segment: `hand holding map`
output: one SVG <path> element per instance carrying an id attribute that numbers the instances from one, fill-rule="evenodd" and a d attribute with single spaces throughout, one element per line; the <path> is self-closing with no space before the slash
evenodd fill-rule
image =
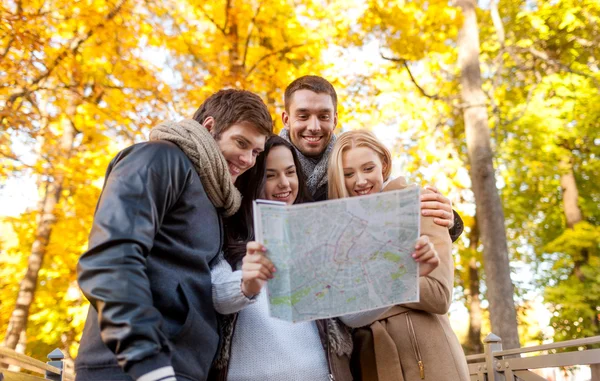
<path id="1" fill-rule="evenodd" d="M 246 297 L 253 297 L 259 293 L 267 280 L 272 279 L 275 268 L 271 261 L 267 257 L 263 255 L 266 250 L 263 245 L 255 241 L 247 242 L 247 249 L 246 254 L 243 258 L 242 263 L 242 291 Z"/>
<path id="2" fill-rule="evenodd" d="M 403 190 L 315 203 L 286 206 L 257 202 L 254 206 L 254 223 L 257 241 L 262 242 L 267 248 L 267 255 L 277 269 L 268 285 L 271 316 L 290 321 L 303 321 L 333 317 L 397 304 L 418 301 L 418 265 L 412 257 L 419 234 L 420 205 L 418 188 L 412 187 Z"/>

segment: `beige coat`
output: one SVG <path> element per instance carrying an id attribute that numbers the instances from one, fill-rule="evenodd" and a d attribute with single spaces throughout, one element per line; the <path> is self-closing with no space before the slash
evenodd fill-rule
<path id="1" fill-rule="evenodd" d="M 421 217 L 421 234 L 428 235 L 440 257 L 440 265 L 428 275 L 420 278 L 420 302 L 395 306 L 370 326 L 355 330 L 352 365 L 356 378 L 369 381 L 416 381 L 420 380 L 435 381 L 470 381 L 468 369 L 464 353 L 451 327 L 447 314 L 452 301 L 454 274 L 454 265 L 451 253 L 452 243 L 447 229 L 433 223 L 433 217 Z M 383 191 L 400 189 L 406 186 L 402 178 L 389 184 Z"/>

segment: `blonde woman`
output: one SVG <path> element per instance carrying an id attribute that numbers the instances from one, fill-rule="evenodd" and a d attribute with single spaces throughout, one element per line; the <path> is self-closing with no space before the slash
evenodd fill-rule
<path id="1" fill-rule="evenodd" d="M 421 217 L 421 232 L 428 237 L 438 254 L 440 261 L 439 266 L 426 276 L 419 277 L 420 302 L 394 306 L 365 327 L 346 319 L 345 323 L 353 327 L 354 349 L 351 360 L 355 379 L 383 381 L 394 380 L 468 381 L 469 375 L 464 353 L 450 325 L 447 313 L 452 300 L 454 269 L 451 253 L 451 240 L 447 229 L 435 224 L 432 217 Z M 328 169 L 328 192 L 330 199 L 360 196 L 388 190 L 400 189 L 406 186 L 403 177 L 386 184 L 391 172 L 391 156 L 389 151 L 372 133 L 365 131 L 350 131 L 339 136 L 331 154 Z"/>

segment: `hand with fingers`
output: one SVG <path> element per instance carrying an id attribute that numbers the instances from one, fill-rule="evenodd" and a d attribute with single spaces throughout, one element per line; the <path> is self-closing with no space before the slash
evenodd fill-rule
<path id="1" fill-rule="evenodd" d="M 437 268 L 440 262 L 438 253 L 435 249 L 434 244 L 430 241 L 428 236 L 422 235 L 417 241 L 415 247 L 415 251 L 412 255 L 416 262 L 420 263 L 419 270 L 419 276 L 425 276 L 432 272 L 436 268 Z"/>
<path id="2" fill-rule="evenodd" d="M 242 280 L 241 289 L 245 296 L 250 298 L 260 293 L 260 292 L 266 281 L 273 278 L 273 274 L 276 270 L 274 264 L 263 254 L 266 252 L 266 248 L 261 244 L 255 241 L 247 242 L 247 251 L 242 262 Z"/>
<path id="3" fill-rule="evenodd" d="M 434 217 L 434 223 L 451 229 L 454 224 L 454 215 L 451 202 L 448 198 L 441 194 L 437 188 L 430 186 L 426 186 L 425 191 L 421 196 L 421 210 L 423 216 L 427 216 Z"/>

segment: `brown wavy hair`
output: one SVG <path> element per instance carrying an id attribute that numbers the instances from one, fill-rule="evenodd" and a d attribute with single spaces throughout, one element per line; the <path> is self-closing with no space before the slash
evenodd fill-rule
<path id="1" fill-rule="evenodd" d="M 270 136 L 273 132 L 273 120 L 265 104 L 258 95 L 246 90 L 230 89 L 225 89 L 217 92 L 206 99 L 194 114 L 193 119 L 202 124 L 209 117 L 214 118 L 214 124 L 212 129 L 215 139 L 218 139 L 223 132 L 233 125 L 243 123 L 252 125 L 263 135 Z"/>

